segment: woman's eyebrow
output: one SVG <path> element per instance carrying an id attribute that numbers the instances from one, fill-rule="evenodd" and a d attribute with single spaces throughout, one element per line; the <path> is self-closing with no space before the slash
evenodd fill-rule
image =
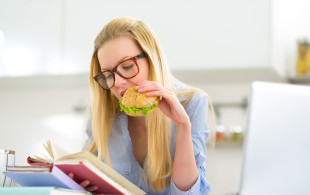
<path id="1" fill-rule="evenodd" d="M 126 56 L 124 57 L 119 61 L 117 65 L 118 65 L 127 59 L 132 58 L 132 56 Z"/>
<path id="2" fill-rule="evenodd" d="M 109 69 L 101 69 L 101 71 L 104 71 L 111 70 L 127 59 L 132 58 L 132 56 L 126 56 L 122 58 L 121 57 L 121 61 L 120 59 L 117 63 L 113 68 Z"/>

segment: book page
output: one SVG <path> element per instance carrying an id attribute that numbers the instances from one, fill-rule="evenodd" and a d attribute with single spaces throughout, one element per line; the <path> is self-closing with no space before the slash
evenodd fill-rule
<path id="1" fill-rule="evenodd" d="M 51 165 L 58 159 L 64 156 L 70 155 L 71 153 L 67 150 L 50 140 L 47 140 L 44 144 L 43 142 L 44 151 L 39 154 L 41 155 L 34 155 L 33 157 L 29 157 L 29 160 L 34 163 L 39 162 L 45 163 Z"/>
<path id="2" fill-rule="evenodd" d="M 47 143 L 48 143 L 50 148 L 51 148 L 51 153 L 53 156 L 53 160 L 56 161 L 56 160 L 61 158 L 63 157 L 71 154 L 71 152 L 70 152 L 64 148 L 54 142 L 53 142 L 50 140 L 48 140 Z"/>

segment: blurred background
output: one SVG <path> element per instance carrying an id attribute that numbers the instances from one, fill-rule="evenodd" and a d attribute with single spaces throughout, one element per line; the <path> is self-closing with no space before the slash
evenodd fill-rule
<path id="1" fill-rule="evenodd" d="M 310 27 L 307 21 L 310 17 L 310 2 L 306 0 L 221 0 L 215 1 L 207 0 L 187 1 L 183 0 L 155 1 L 131 0 L 133 1 L 117 0 L 113 1 L 95 0 L 0 0 L 0 149 L 16 150 L 16 164 L 25 166 L 27 156 L 39 153 L 43 148 L 42 143 L 49 138 L 73 152 L 80 151 L 85 140 L 84 127 L 86 112 L 90 102 L 89 83 L 89 67 L 95 37 L 107 22 L 116 17 L 129 16 L 140 18 L 149 24 L 157 34 L 168 59 L 172 73 L 181 80 L 189 84 L 203 89 L 209 94 L 214 103 L 217 120 L 217 143 L 215 149 L 208 148 L 207 177 L 212 187 L 211 195 L 217 195 L 238 191 L 242 166 L 243 139 L 247 123 L 247 108 L 252 82 L 256 80 L 309 85 L 310 63 Z"/>

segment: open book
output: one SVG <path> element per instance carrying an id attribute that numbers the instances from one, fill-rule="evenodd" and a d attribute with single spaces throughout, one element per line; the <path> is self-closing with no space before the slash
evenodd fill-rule
<path id="1" fill-rule="evenodd" d="M 74 179 L 78 184 L 86 179 L 90 181 L 90 185 L 94 185 L 98 186 L 97 193 L 114 194 L 135 194 L 133 195 L 147 194 L 139 188 L 117 172 L 112 168 L 100 160 L 94 155 L 87 151 L 83 151 L 78 153 L 70 154 L 59 146 L 49 140 L 43 145 L 49 154 L 50 158 L 44 158 L 36 156 L 34 157 L 28 157 L 28 163 L 32 165 L 40 165 L 47 164 L 55 166 L 61 170 L 66 174 L 71 172 L 75 174 Z"/>
<path id="2" fill-rule="evenodd" d="M 27 161 L 28 161 L 29 164 L 34 165 L 53 165 L 55 161 L 63 157 L 71 154 L 70 152 L 58 145 L 50 140 L 47 140 L 46 143 L 43 143 L 44 148 L 47 153 L 47 155 L 42 154 L 43 157 L 36 155 L 33 156 L 35 157 L 28 157 Z"/>

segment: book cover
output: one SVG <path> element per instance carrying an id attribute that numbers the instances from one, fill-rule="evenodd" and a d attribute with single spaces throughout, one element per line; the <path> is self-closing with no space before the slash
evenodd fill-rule
<path id="1" fill-rule="evenodd" d="M 80 182 L 86 179 L 91 181 L 91 185 L 96 185 L 99 189 L 95 192 L 99 193 L 112 194 L 121 194 L 142 195 L 146 193 L 131 182 L 121 175 L 108 165 L 104 163 L 91 153 L 87 151 L 82 151 L 84 152 L 77 153 L 70 155 L 64 157 L 58 160 L 53 164 L 60 169 L 67 174 L 71 172 L 75 174 L 75 179 Z"/>
<path id="2" fill-rule="evenodd" d="M 45 148 L 50 154 L 50 159 L 48 162 L 37 157 L 33 158 L 29 157 L 27 160 L 29 164 L 36 164 L 34 165 L 45 163 L 52 165 L 52 164 L 62 170 L 66 174 L 70 173 L 74 173 L 74 179 L 79 183 L 86 179 L 90 181 L 90 186 L 95 185 L 99 188 L 95 193 L 116 194 L 122 194 L 139 195 L 146 194 L 145 192 L 121 175 L 111 167 L 106 164 L 101 160 L 100 160 L 93 154 L 87 151 L 66 155 L 62 151 L 62 155 L 59 155 L 58 150 L 59 146 L 49 140 L 44 146 Z M 57 159 L 53 158 L 58 155 Z"/>
<path id="3" fill-rule="evenodd" d="M 7 195 L 91 195 L 91 193 L 90 192 L 70 190 L 61 188 L 51 187 L 3 187 L 5 188 L 0 188 L 0 194 Z"/>
<path id="4" fill-rule="evenodd" d="M 35 187 L 42 186 L 50 186 L 62 188 L 73 189 L 73 190 L 86 191 L 80 185 L 73 180 L 66 174 L 57 167 L 55 166 L 48 168 L 43 166 L 41 172 L 40 170 L 39 172 L 38 167 L 32 167 L 30 165 L 28 170 L 27 167 L 23 167 L 22 171 L 17 169 L 20 169 L 18 168 L 14 170 L 14 167 L 9 168 L 8 171 L 7 171 L 3 173 L 14 181 L 22 186 L 31 186 Z M 36 168 L 37 170 L 33 171 L 32 168 Z"/>

